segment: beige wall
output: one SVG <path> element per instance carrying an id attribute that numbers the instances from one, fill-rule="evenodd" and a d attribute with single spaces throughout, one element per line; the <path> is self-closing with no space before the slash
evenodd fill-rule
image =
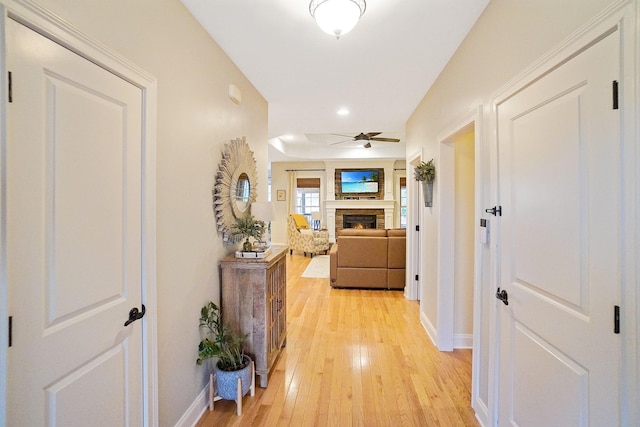
<path id="1" fill-rule="evenodd" d="M 481 105 L 488 105 L 493 95 L 524 69 L 553 48 L 610 4 L 614 0 L 542 0 L 530 1 L 492 0 L 431 88 L 419 104 L 409 119 L 406 128 L 408 157 L 422 151 L 424 159 L 438 159 L 438 135 L 456 124 Z M 426 249 L 425 253 L 433 254 L 432 260 L 437 258 L 437 211 L 433 210 L 422 218 L 424 232 L 422 236 Z M 422 270 L 426 272 L 424 279 L 423 300 L 436 301 L 436 267 L 431 263 Z M 425 304 L 425 314 L 436 325 L 436 304 Z"/>
<path id="2" fill-rule="evenodd" d="M 455 139 L 453 143 L 454 147 L 455 179 L 455 232 L 454 255 L 455 259 L 454 292 L 454 334 L 458 335 L 471 336 L 473 332 L 473 315 L 474 249 L 475 234 L 474 230 L 475 190 L 475 132 L 470 132 Z"/>
<path id="3" fill-rule="evenodd" d="M 198 327 L 199 309 L 209 299 L 219 300 L 219 281 L 218 262 L 231 248 L 224 245 L 216 229 L 212 206 L 211 193 L 224 142 L 245 135 L 257 159 L 259 180 L 258 197 L 266 201 L 267 159 L 267 103 L 225 54 L 177 0 L 40 0 L 41 4 L 70 23 L 84 33 L 110 48 L 157 78 L 158 84 L 157 169 L 157 268 L 159 383 L 159 422 L 161 426 L 174 426 L 205 386 L 205 371 L 195 364 L 199 339 Z M 242 105 L 235 105 L 228 99 L 228 86 L 231 82 L 242 90 Z"/>

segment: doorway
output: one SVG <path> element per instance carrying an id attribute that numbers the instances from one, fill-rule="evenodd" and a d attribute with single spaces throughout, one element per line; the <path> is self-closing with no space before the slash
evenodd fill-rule
<path id="1" fill-rule="evenodd" d="M 472 405 L 482 420 L 487 418 L 489 394 L 489 374 L 488 370 L 489 352 L 489 327 L 488 316 L 490 299 L 483 297 L 486 279 L 489 244 L 488 238 L 481 239 L 482 231 L 489 229 L 480 226 L 485 194 L 482 177 L 485 172 L 482 143 L 482 105 L 474 112 L 440 135 L 437 184 L 439 195 L 438 257 L 437 274 L 438 297 L 436 346 L 442 351 L 450 351 L 456 348 L 472 348 Z"/>
<path id="2" fill-rule="evenodd" d="M 477 128 L 480 121 L 480 107 L 477 112 L 454 128 L 442 133 L 443 137 L 440 138 L 437 182 L 439 195 L 438 258 L 437 269 L 438 299 L 437 322 L 437 346 L 442 351 L 450 351 L 456 348 L 474 348 L 474 308 L 481 264 L 478 260 L 481 250 L 477 239 L 480 214 L 481 188 L 478 184 L 481 171 L 479 157 L 480 134 Z"/>

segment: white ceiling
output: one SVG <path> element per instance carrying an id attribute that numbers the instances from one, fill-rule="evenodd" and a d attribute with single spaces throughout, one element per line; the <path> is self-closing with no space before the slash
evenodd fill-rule
<path id="1" fill-rule="evenodd" d="M 240 69 L 269 103 L 270 161 L 365 158 L 405 158 L 404 124 L 490 0 L 368 0 L 366 10 L 354 30 L 338 39 L 321 31 L 309 13 L 309 0 L 180 0 L 184 4 Z M 379 137 L 400 138 L 402 143 L 372 142 L 372 148 L 364 149 L 361 142 L 334 143 L 349 139 L 331 134 L 356 135 L 361 132 L 383 132 Z M 341 108 L 349 109 L 350 115 L 340 117 L 336 111 Z"/>

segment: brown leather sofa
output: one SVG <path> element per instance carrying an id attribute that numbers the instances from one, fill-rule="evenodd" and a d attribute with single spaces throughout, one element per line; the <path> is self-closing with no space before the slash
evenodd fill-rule
<path id="1" fill-rule="evenodd" d="M 336 242 L 330 250 L 330 283 L 332 287 L 345 288 L 404 289 L 406 269 L 406 229 L 342 229 L 337 232 Z"/>

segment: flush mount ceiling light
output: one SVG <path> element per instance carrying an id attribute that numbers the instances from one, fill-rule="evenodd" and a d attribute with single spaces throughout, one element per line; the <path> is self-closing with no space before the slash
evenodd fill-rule
<path id="1" fill-rule="evenodd" d="M 312 0 L 309 6 L 310 13 L 320 28 L 328 34 L 335 35 L 337 39 L 352 30 L 366 10 L 366 4 L 365 0 Z"/>

